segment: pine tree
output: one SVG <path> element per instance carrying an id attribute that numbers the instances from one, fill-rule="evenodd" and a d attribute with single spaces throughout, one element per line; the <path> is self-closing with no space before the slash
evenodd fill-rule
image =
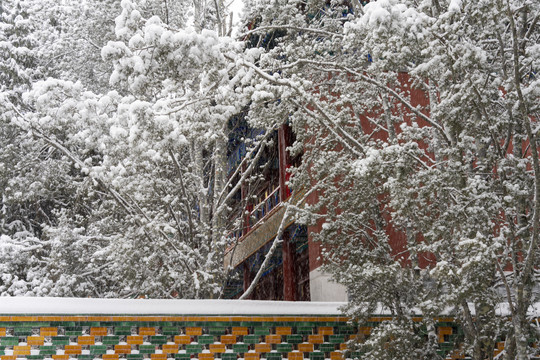
<path id="1" fill-rule="evenodd" d="M 335 280 L 347 286 L 351 297 L 348 313 L 361 318 L 381 310 L 390 312 L 395 318 L 364 346 L 367 358 L 380 358 L 388 349 L 403 349 L 400 357 L 433 358 L 436 347 L 433 320 L 448 308 L 464 328 L 466 351 L 478 359 L 492 356 L 495 339 L 506 335 L 508 358 L 525 358 L 528 351 L 525 339 L 533 333 L 526 316 L 530 304 L 536 300 L 534 268 L 538 265 L 537 251 L 537 177 L 536 120 L 538 116 L 538 4 L 528 1 L 405 1 L 381 0 L 367 4 L 314 2 L 261 4 L 253 10 L 254 27 L 244 32 L 259 45 L 271 40 L 276 44 L 258 59 L 259 68 L 250 65 L 260 78 L 259 90 L 277 94 L 279 111 L 252 111 L 252 117 L 270 117 L 277 122 L 288 119 L 298 134 L 298 143 L 290 150 L 303 152 L 303 164 L 293 171 L 292 185 L 296 190 L 317 189 L 316 200 L 297 216 L 311 225 L 318 222 L 323 230 L 314 236 L 325 248 L 326 269 L 334 275 Z M 423 313 L 427 335 L 422 342 L 414 339 L 410 319 L 416 313 Z M 503 302 L 510 302 L 511 324 L 497 315 Z M 409 343 L 397 344 L 398 332 L 410 334 Z"/>

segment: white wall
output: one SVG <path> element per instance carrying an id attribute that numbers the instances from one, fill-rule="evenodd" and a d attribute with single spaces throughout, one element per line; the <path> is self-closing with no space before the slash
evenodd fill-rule
<path id="1" fill-rule="evenodd" d="M 319 268 L 310 272 L 310 289 L 311 301 L 318 302 L 346 302 L 348 298 L 347 292 L 345 287 L 332 281 L 330 274 L 324 273 Z"/>

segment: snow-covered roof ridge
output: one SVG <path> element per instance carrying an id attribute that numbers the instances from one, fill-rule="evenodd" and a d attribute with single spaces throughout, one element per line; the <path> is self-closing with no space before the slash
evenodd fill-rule
<path id="1" fill-rule="evenodd" d="M 111 299 L 77 298 L 27 297 L 0 297 L 0 314 L 71 314 L 75 315 L 94 314 L 151 315 L 342 315 L 338 308 L 346 304 L 341 302 L 300 302 L 278 301 L 234 300 L 180 300 L 158 299 Z"/>

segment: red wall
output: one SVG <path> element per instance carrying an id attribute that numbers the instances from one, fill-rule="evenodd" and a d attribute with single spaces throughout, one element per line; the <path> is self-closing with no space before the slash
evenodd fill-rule
<path id="1" fill-rule="evenodd" d="M 410 265 L 411 263 L 406 251 L 407 239 L 406 235 L 402 232 L 394 228 L 387 217 L 386 232 L 390 239 L 390 244 L 393 256 L 400 256 L 397 259 L 405 265 Z M 426 114 L 429 106 L 429 96 L 423 91 L 411 86 L 410 76 L 406 73 L 400 73 L 398 77 L 400 85 L 400 90 L 407 92 L 411 105 L 415 107 L 419 106 L 423 108 Z M 312 233 L 318 233 L 322 230 L 323 218 L 314 225 L 308 226 L 309 246 L 309 258 L 310 272 L 317 268 L 323 263 L 324 259 L 321 259 L 321 244 L 312 241 Z M 388 132 L 378 129 L 370 123 L 368 117 L 364 114 L 351 115 L 358 116 L 364 133 L 373 133 L 373 138 L 388 141 Z M 408 109 L 399 105 L 394 101 L 391 110 L 394 115 L 403 114 L 406 122 L 411 123 L 412 117 L 421 127 L 430 125 L 426 122 L 416 118 L 414 114 Z M 431 254 L 420 254 L 418 259 L 419 265 L 422 268 L 433 266 L 436 258 Z M 313 192 L 307 199 L 307 204 L 313 204 L 317 203 L 319 194 Z M 395 124 L 395 133 L 399 133 L 400 129 L 399 124 Z M 420 148 L 427 149 L 427 144 L 419 143 Z M 432 155 L 426 152 L 426 156 L 432 156 Z M 375 116 L 372 112 L 369 116 Z M 321 101 L 327 101 L 325 98 Z"/>

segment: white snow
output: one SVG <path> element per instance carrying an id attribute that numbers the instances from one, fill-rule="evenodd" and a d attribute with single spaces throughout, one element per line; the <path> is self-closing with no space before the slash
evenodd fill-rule
<path id="1" fill-rule="evenodd" d="M 459 12 L 461 8 L 462 2 L 461 0 L 451 0 L 448 7 L 448 11 L 451 12 Z"/>
<path id="2" fill-rule="evenodd" d="M 141 315 L 160 314 L 169 314 L 188 315 L 193 314 L 216 315 L 256 315 L 260 314 L 269 315 L 342 315 L 338 308 L 347 304 L 342 302 L 298 302 L 276 301 L 226 300 L 179 300 L 157 299 L 105 299 L 71 298 L 31 297 L 0 297 L 0 314 L 75 314 L 79 315 L 86 314 L 137 314 Z"/>

